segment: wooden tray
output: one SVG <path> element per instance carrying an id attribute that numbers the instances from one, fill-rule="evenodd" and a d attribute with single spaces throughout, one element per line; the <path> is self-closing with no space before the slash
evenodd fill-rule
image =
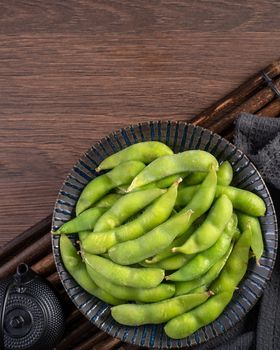
<path id="1" fill-rule="evenodd" d="M 55 267 L 51 249 L 51 243 L 50 232 L 52 215 L 50 215 L 38 223 L 21 234 L 16 238 L 0 249 L 0 259 L 1 263 L 0 272 L 0 279 L 14 272 L 16 267 L 20 262 L 24 262 L 32 266 L 33 270 L 48 279 L 60 295 L 66 311 L 66 331 L 64 339 L 55 349 L 62 350 L 66 349 L 81 350 L 93 349 L 98 350 L 109 350 L 114 349 L 125 350 L 140 349 L 139 347 L 133 346 L 122 342 L 118 339 L 111 337 L 93 325 L 76 309 L 74 305 L 68 297 L 61 284 Z M 280 99 L 276 92 L 280 90 L 280 60 L 278 60 L 251 78 L 229 94 L 197 116 L 191 121 L 193 124 L 202 126 L 220 134 L 227 139 L 231 140 L 233 136 L 234 122 L 241 112 L 246 112 L 269 117 L 280 117 Z"/>

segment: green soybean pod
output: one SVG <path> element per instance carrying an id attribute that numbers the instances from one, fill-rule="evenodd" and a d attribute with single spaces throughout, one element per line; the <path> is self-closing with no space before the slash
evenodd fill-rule
<path id="1" fill-rule="evenodd" d="M 220 166 L 217 172 L 217 184 L 226 186 L 230 185 L 231 182 L 233 177 L 233 170 L 231 165 L 228 161 L 224 161 Z M 183 185 L 187 185 L 187 186 L 200 184 L 205 178 L 207 174 L 208 173 L 202 172 L 195 172 L 193 173 L 192 173 L 184 179 Z"/>
<path id="2" fill-rule="evenodd" d="M 110 248 L 108 252 L 111 260 L 122 265 L 128 265 L 140 262 L 156 254 L 169 245 L 174 239 L 178 235 L 186 230 L 189 221 L 192 214 L 191 210 L 175 215 L 162 224 L 140 237 L 136 239 L 120 243 Z"/>
<path id="3" fill-rule="evenodd" d="M 91 231 L 82 231 L 78 233 L 80 244 L 81 246 L 83 242 L 92 232 L 93 231 Z"/>
<path id="4" fill-rule="evenodd" d="M 200 277 L 206 273 L 217 261 L 225 255 L 229 248 L 231 243 L 232 238 L 235 232 L 234 221 L 232 217 L 227 224 L 223 232 L 214 245 L 198 254 L 194 256 L 194 257 L 178 270 L 172 274 L 166 277 L 167 280 L 176 281 L 188 281 L 193 280 Z M 179 252 L 181 251 L 180 247 L 176 248 L 173 248 L 174 252 Z"/>
<path id="5" fill-rule="evenodd" d="M 194 289 L 198 288 L 201 286 L 205 286 L 209 287 L 209 286 L 219 275 L 230 255 L 233 247 L 232 243 L 226 254 L 213 265 L 204 275 L 199 278 L 195 279 L 191 281 L 187 281 L 175 282 L 176 291 L 175 296 L 185 294 L 192 293 Z"/>
<path id="6" fill-rule="evenodd" d="M 204 326 L 214 321 L 223 311 L 230 301 L 232 297 L 233 292 L 224 292 L 213 296 L 206 301 L 202 304 L 188 312 L 178 316 L 168 321 L 164 328 L 166 334 L 171 338 L 175 339 L 179 339 L 184 338 L 192 334 L 199 329 Z"/>
<path id="7" fill-rule="evenodd" d="M 179 188 L 177 197 L 175 205 L 175 209 L 185 207 L 181 210 L 192 207 L 192 211 L 193 210 L 198 213 L 203 213 L 207 211 L 210 207 L 212 203 L 215 196 L 217 184 L 217 176 L 215 168 L 211 167 L 209 172 L 204 180 L 201 185 L 191 186 L 183 188 Z M 193 217 L 194 220 L 200 216 L 195 214 Z"/>
<path id="8" fill-rule="evenodd" d="M 128 183 L 145 167 L 144 163 L 137 161 L 128 161 L 123 163 L 122 163 L 115 168 L 109 172 L 103 175 L 97 177 L 90 181 L 83 190 L 80 196 L 76 206 L 76 215 L 78 215 L 85 210 L 91 206 L 100 199 L 111 190 L 121 185 Z"/>
<path id="9" fill-rule="evenodd" d="M 123 286 L 118 285 L 113 283 L 108 279 L 101 275 L 93 269 L 87 264 L 87 270 L 89 275 L 96 284 L 100 287 L 117 298 L 122 299 L 128 301 L 136 301 L 148 303 L 152 302 L 156 302 L 170 298 L 174 295 L 175 291 L 174 285 L 170 284 L 160 284 L 156 287 L 152 288 L 135 288 Z"/>
<path id="10" fill-rule="evenodd" d="M 226 225 L 230 219 L 232 215 L 232 205 L 230 201 L 227 196 L 223 195 L 217 199 L 210 211 L 206 219 L 203 223 L 191 236 L 184 245 L 180 247 L 180 251 L 186 254 L 192 254 L 200 252 L 205 250 L 212 246 L 218 239 L 223 231 Z"/>
<path id="11" fill-rule="evenodd" d="M 199 189 L 201 185 L 196 185 L 192 186 L 179 188 L 178 194 L 175 205 L 175 208 L 181 208 L 187 205 L 192 199 L 196 193 Z M 215 186 L 215 190 L 216 192 L 216 188 Z M 214 194 L 215 196 L 215 193 Z"/>
<path id="12" fill-rule="evenodd" d="M 233 177 L 233 169 L 229 161 L 224 161 L 220 166 L 218 171 L 217 172 L 217 183 L 218 185 L 229 186 L 232 181 Z"/>
<path id="13" fill-rule="evenodd" d="M 150 267 L 154 267 L 161 268 L 165 270 L 175 270 L 179 269 L 191 259 L 192 257 L 191 255 L 179 254 L 173 254 L 173 255 L 162 260 L 156 263 L 152 264 L 144 262 L 141 263 L 142 266 L 150 268 Z"/>
<path id="14" fill-rule="evenodd" d="M 248 264 L 250 247 L 252 238 L 251 229 L 249 228 L 244 231 L 236 243 L 229 258 L 226 263 L 220 275 L 216 281 L 211 285 L 211 289 L 215 293 L 226 291 L 234 291 L 237 286 L 241 280 L 244 276 L 246 272 Z"/>
<path id="15" fill-rule="evenodd" d="M 66 269 L 78 284 L 90 294 L 100 299 L 109 304 L 113 305 L 117 305 L 124 302 L 123 300 L 116 298 L 101 288 L 100 288 L 92 281 L 87 272 L 86 267 L 76 250 L 71 241 L 66 235 L 62 234 L 60 237 L 60 251 L 63 263 Z"/>
<path id="16" fill-rule="evenodd" d="M 232 203 L 234 208 L 239 210 L 249 215 L 254 216 L 262 216 L 265 214 L 266 208 L 265 202 L 259 196 L 252 192 L 238 188 L 230 186 L 222 186 L 218 185 L 216 192 L 216 198 L 223 194 L 228 196 Z"/>
<path id="17" fill-rule="evenodd" d="M 143 236 L 131 241 L 120 243 L 116 245 L 109 250 L 109 256 L 114 261 L 124 265 L 139 262 L 158 253 L 170 245 L 173 240 L 185 232 L 189 228 L 191 224 L 208 210 L 212 204 L 215 193 L 217 180 L 215 168 L 211 167 L 210 171 L 197 192 L 189 204 L 178 213 L 165 222 Z M 186 216 L 182 215 L 186 212 Z"/>
<path id="18" fill-rule="evenodd" d="M 93 230 L 95 224 L 101 216 L 105 213 L 106 209 L 104 208 L 98 208 L 94 207 L 96 208 L 90 208 L 86 210 L 76 217 L 65 223 L 56 231 L 52 232 L 54 234 L 60 234 L 62 233 L 67 234 L 76 233 L 82 231 Z"/>
<path id="19" fill-rule="evenodd" d="M 168 247 L 162 250 L 162 251 L 151 258 L 146 260 L 145 262 L 152 265 L 161 261 L 165 259 L 173 256 L 175 254 L 172 252 L 172 248 L 175 247 L 182 245 L 191 235 L 195 230 L 197 226 L 195 221 L 186 231 L 182 236 L 177 237 Z"/>
<path id="20" fill-rule="evenodd" d="M 106 252 L 110 248 L 118 243 L 135 239 L 167 220 L 171 213 L 176 199 L 179 181 L 177 181 L 160 197 L 153 202 L 150 206 L 145 209 L 145 211 L 134 220 L 128 223 L 122 225 L 112 230 L 104 232 L 98 232 L 91 235 L 83 242 L 83 249 L 89 253 L 98 254 Z"/>
<path id="21" fill-rule="evenodd" d="M 183 172 L 196 171 L 203 171 L 208 172 L 211 166 L 214 166 L 217 171 L 219 166 L 215 157 L 209 153 L 201 150 L 191 150 L 180 153 L 161 157 L 155 160 L 151 163 L 136 176 L 129 187 L 128 191 L 131 191 L 135 188 L 140 187 L 149 183 L 157 181 L 163 178 L 174 174 L 178 174 Z"/>
<path id="22" fill-rule="evenodd" d="M 109 193 L 103 197 L 98 201 L 96 202 L 94 206 L 96 207 L 103 208 L 110 208 L 117 200 L 121 198 L 121 194 L 113 193 Z"/>
<path id="23" fill-rule="evenodd" d="M 136 161 L 140 161 L 146 164 L 151 162 L 157 158 L 166 155 L 170 155 L 174 153 L 168 146 L 161 142 L 157 141 L 147 141 L 145 142 L 141 142 L 130 146 L 104 159 L 96 169 L 96 171 L 106 170 L 111 169 L 126 161 L 132 160 Z"/>
<path id="24" fill-rule="evenodd" d="M 156 268 L 151 269 L 143 268 L 137 268 L 119 265 L 105 258 L 96 255 L 92 255 L 84 252 L 83 255 L 85 262 L 96 271 L 100 274 L 108 279 L 113 283 L 129 287 L 140 288 L 152 288 L 158 286 L 164 278 L 164 270 Z"/>
<path id="25" fill-rule="evenodd" d="M 225 194 L 231 201 L 234 209 L 240 210 L 242 212 L 251 216 L 263 216 L 266 210 L 265 203 L 258 195 L 249 191 L 241 189 L 231 186 L 225 186 L 217 185 L 215 196 L 217 198 L 223 194 Z M 185 187 L 179 189 L 177 198 L 175 208 L 181 207 L 188 204 L 198 190 L 199 186 L 198 184 L 193 186 Z"/>
<path id="26" fill-rule="evenodd" d="M 154 188 L 127 194 L 123 196 L 110 208 L 98 219 L 94 227 L 94 232 L 99 232 L 109 230 L 121 225 L 121 224 L 144 208 L 154 200 L 167 191 L 163 189 Z"/>
<path id="27" fill-rule="evenodd" d="M 186 177 L 183 182 L 183 186 L 191 186 L 201 184 L 207 175 L 207 173 L 205 172 L 193 172 L 189 174 L 190 175 Z"/>
<path id="28" fill-rule="evenodd" d="M 259 220 L 257 217 L 253 217 L 239 212 L 237 213 L 238 217 L 238 221 L 241 232 L 242 231 L 246 230 L 246 228 L 251 227 L 252 237 L 251 247 L 256 259 L 258 265 L 259 261 L 262 255 L 264 250 L 264 246 L 261 228 Z"/>
<path id="29" fill-rule="evenodd" d="M 175 182 L 179 181 L 186 176 L 187 176 L 188 173 L 183 173 L 181 174 L 177 174 L 168 176 L 156 182 L 153 182 L 135 189 L 136 190 L 130 191 L 133 192 L 149 189 L 156 188 L 164 189 L 169 187 Z M 118 193 L 124 194 L 128 192 L 128 187 L 130 186 L 121 186 L 117 188 Z"/>
<path id="30" fill-rule="evenodd" d="M 146 304 L 125 304 L 111 308 L 112 317 L 121 324 L 131 326 L 138 326 L 146 324 L 158 324 L 166 322 L 174 317 L 183 313 L 206 301 L 211 293 L 205 293 L 195 294 L 191 294 L 177 297 L 165 300 L 157 303 Z"/>
<path id="31" fill-rule="evenodd" d="M 192 290 L 190 294 L 201 293 L 206 292 L 208 289 L 206 285 L 201 285 L 203 286 L 198 287 L 193 290 Z"/>

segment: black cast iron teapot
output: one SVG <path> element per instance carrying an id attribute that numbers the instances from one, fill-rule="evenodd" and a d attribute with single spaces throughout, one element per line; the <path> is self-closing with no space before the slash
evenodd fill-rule
<path id="1" fill-rule="evenodd" d="M 53 349 L 63 335 L 64 329 L 64 316 L 62 308 L 58 298 L 47 281 L 42 278 L 25 264 L 20 264 L 17 268 L 16 274 L 0 281 L 0 349 L 11 350 L 42 350 Z"/>

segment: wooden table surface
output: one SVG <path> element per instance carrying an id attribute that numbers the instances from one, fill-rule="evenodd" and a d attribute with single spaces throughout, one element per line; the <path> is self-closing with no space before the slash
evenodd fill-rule
<path id="1" fill-rule="evenodd" d="M 0 5 L 0 221 L 0 246 L 51 212 L 57 193 L 66 174 L 84 151 L 98 139 L 115 129 L 131 123 L 158 119 L 189 120 L 196 114 L 237 86 L 251 75 L 280 56 L 280 2 L 271 0 L 167 1 L 148 0 L 144 1 L 36 0 L 1 0 Z"/>

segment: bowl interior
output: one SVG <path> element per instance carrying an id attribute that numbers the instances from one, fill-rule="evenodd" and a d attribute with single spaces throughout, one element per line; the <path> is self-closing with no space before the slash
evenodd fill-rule
<path id="1" fill-rule="evenodd" d="M 191 149 L 201 149 L 212 153 L 221 162 L 227 159 L 233 167 L 234 171 L 233 185 L 257 193 L 265 201 L 267 209 L 266 215 L 260 219 L 264 239 L 265 249 L 259 266 L 251 259 L 246 275 L 230 303 L 219 318 L 211 324 L 202 328 L 189 337 L 179 340 L 174 340 L 166 336 L 161 325 L 147 325 L 139 327 L 129 327 L 123 326 L 114 321 L 110 313 L 110 306 L 85 292 L 72 278 L 64 268 L 59 251 L 59 235 L 52 235 L 53 252 L 58 272 L 63 285 L 69 296 L 80 311 L 94 324 L 112 336 L 117 337 L 126 342 L 141 346 L 146 346 L 152 348 L 174 348 L 197 345 L 224 333 L 242 319 L 253 306 L 261 295 L 266 284 L 270 277 L 276 257 L 278 233 L 275 213 L 272 201 L 264 181 L 254 166 L 244 154 L 233 145 L 218 135 L 200 127 L 181 122 L 152 122 L 127 127 L 109 135 L 93 146 L 78 162 L 67 177 L 60 191 L 54 209 L 52 227 L 53 231 L 70 219 L 74 211 L 76 202 L 84 186 L 97 175 L 94 170 L 104 158 L 134 143 L 150 140 L 159 140 L 170 146 L 176 153 Z M 74 241 L 77 235 L 71 235 Z"/>

